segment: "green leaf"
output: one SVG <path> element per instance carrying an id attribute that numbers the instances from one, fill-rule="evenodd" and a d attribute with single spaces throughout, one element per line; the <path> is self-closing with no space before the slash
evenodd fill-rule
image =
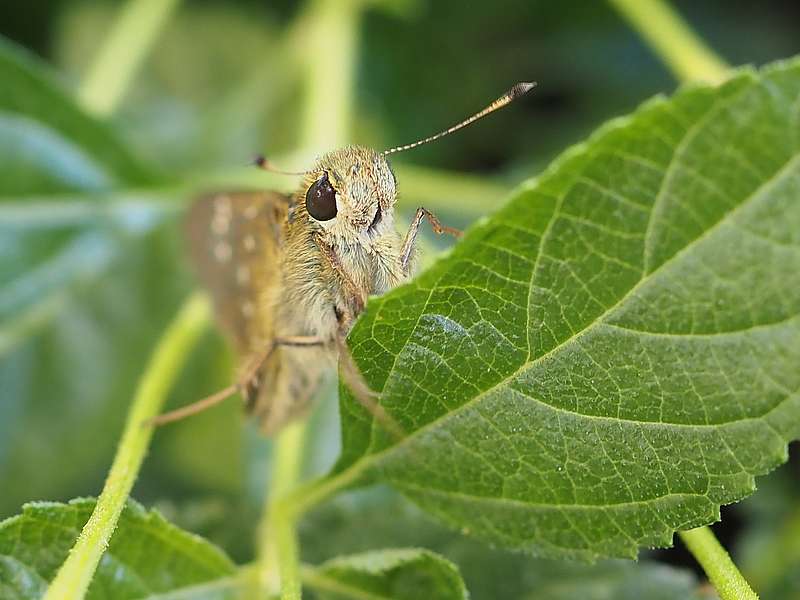
<path id="1" fill-rule="evenodd" d="M 800 597 L 800 491 L 797 484 L 796 464 L 790 459 L 789 463 L 777 471 L 759 485 L 758 493 L 747 499 L 735 507 L 736 514 L 744 525 L 742 530 L 737 536 L 732 552 L 733 558 L 752 587 L 759 592 L 760 596 L 772 600 L 788 600 Z"/>
<path id="2" fill-rule="evenodd" d="M 592 565 L 581 565 L 577 569 L 569 562 L 536 561 L 527 575 L 528 593 L 517 597 L 529 600 L 636 600 L 644 598 L 648 600 L 686 600 L 704 597 L 693 584 L 693 577 L 687 572 L 682 572 L 668 566 L 654 562 L 633 563 L 615 560 L 611 560 Z"/>
<path id="3" fill-rule="evenodd" d="M 152 182 L 156 179 L 152 172 L 134 157 L 119 141 L 108 126 L 85 114 L 62 90 L 45 66 L 24 50 L 0 38 L 0 160 L 0 194 L 21 193 L 41 193 L 87 189 L 107 189 L 115 183 L 126 182 L 140 185 Z"/>
<path id="4" fill-rule="evenodd" d="M 306 568 L 303 573 L 303 580 L 313 588 L 320 599 L 341 600 L 347 599 L 396 600 L 424 598 L 435 600 L 465 599 L 469 596 L 456 566 L 439 555 L 424 549 L 410 548 L 380 550 L 335 558 L 315 568 Z"/>
<path id="5" fill-rule="evenodd" d="M 382 487 L 375 487 L 339 496 L 304 519 L 300 526 L 301 546 L 304 561 L 317 564 L 341 554 L 359 554 L 386 545 L 397 547 L 412 545 L 426 548 L 443 556 L 457 565 L 473 600 L 483 600 L 529 598 L 591 598 L 636 598 L 682 600 L 697 597 L 698 582 L 691 572 L 645 560 L 637 562 L 622 560 L 606 560 L 593 565 L 537 559 L 522 553 L 493 548 L 440 526 L 410 502 Z"/>
<path id="6" fill-rule="evenodd" d="M 85 114 L 63 91 L 46 66 L 23 50 L 0 41 L 0 380 L 3 392 L 0 411 L 0 518 L 14 513 L 22 503 L 33 498 L 67 498 L 99 488 L 132 393 L 154 343 L 192 287 L 183 265 L 183 243 L 176 221 L 179 190 L 140 187 L 158 179 L 127 150 L 108 125 Z M 173 486 L 178 479 L 200 486 L 210 479 L 234 484 L 240 459 L 237 422 L 226 419 L 224 451 L 208 447 L 216 459 L 205 463 L 206 480 L 195 477 L 199 469 L 186 465 L 188 455 L 199 462 L 203 455 L 192 451 L 202 420 L 160 435 L 155 444 L 168 443 L 157 466 Z M 230 376 L 218 344 L 193 360 L 175 400 L 184 404 L 211 392 Z M 86 444 L 86 430 L 92 430 L 92 444 Z"/>
<path id="7" fill-rule="evenodd" d="M 447 523 L 493 543 L 551 557 L 635 556 L 640 546 L 669 546 L 674 532 L 718 520 L 720 504 L 737 501 L 754 490 L 754 478 L 786 461 L 786 443 L 800 435 L 800 68 L 800 61 L 793 59 L 756 72 L 744 69 L 720 88 L 692 87 L 645 104 L 632 116 L 614 121 L 562 157 L 539 178 L 523 186 L 497 215 L 473 228 L 453 252 L 410 284 L 373 301 L 349 337 L 354 356 L 381 401 L 408 434 L 401 442 L 386 434 L 352 398 L 342 400 L 344 452 L 326 489 L 372 479 L 386 481 Z"/>
<path id="8" fill-rule="evenodd" d="M 217 593 L 223 587 L 224 579 L 233 576 L 236 567 L 219 549 L 199 537 L 181 530 L 165 521 L 157 512 L 147 510 L 131 500 L 122 513 L 117 529 L 93 579 L 87 596 L 88 600 L 112 599 L 123 600 L 150 598 L 169 592 L 171 598 L 209 599 L 228 597 Z M 0 522 L 0 594 L 3 598 L 25 600 L 39 598 L 72 546 L 80 530 L 91 514 L 95 504 L 92 499 L 77 499 L 68 504 L 52 503 L 32 503 L 24 506 L 22 514 Z M 215 582 L 213 586 L 201 586 L 205 582 Z"/>

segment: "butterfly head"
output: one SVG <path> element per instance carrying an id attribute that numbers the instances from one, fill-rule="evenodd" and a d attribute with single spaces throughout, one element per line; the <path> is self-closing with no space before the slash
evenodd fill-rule
<path id="1" fill-rule="evenodd" d="M 480 111 L 458 123 L 436 134 L 416 141 L 379 152 L 361 146 L 350 146 L 330 152 L 321 157 L 313 169 L 302 173 L 304 180 L 297 201 L 309 218 L 333 236 L 352 241 L 360 239 L 365 241 L 392 229 L 394 208 L 396 200 L 396 182 L 385 156 L 415 148 L 451 134 L 501 108 L 533 89 L 536 84 L 532 82 L 520 82 Z M 275 171 L 261 156 L 256 162 L 264 168 Z"/>
<path id="2" fill-rule="evenodd" d="M 299 203 L 311 219 L 332 235 L 346 239 L 375 237 L 392 228 L 394 208 L 396 197 L 396 183 L 394 175 L 385 157 L 376 151 L 361 146 L 350 146 L 324 154 L 312 170 L 305 176 L 300 191 Z"/>

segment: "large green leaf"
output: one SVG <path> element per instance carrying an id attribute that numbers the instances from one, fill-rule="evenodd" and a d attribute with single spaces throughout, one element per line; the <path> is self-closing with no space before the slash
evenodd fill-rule
<path id="1" fill-rule="evenodd" d="M 522 187 L 496 216 L 472 229 L 453 253 L 408 285 L 372 302 L 349 338 L 356 359 L 384 406 L 408 433 L 401 442 L 386 434 L 356 402 L 346 398 L 342 405 L 344 450 L 334 474 L 343 484 L 373 478 L 387 482 L 448 523 L 497 544 L 554 557 L 635 556 L 639 547 L 669 545 L 674 531 L 717 520 L 719 504 L 734 502 L 754 490 L 754 478 L 786 460 L 786 442 L 800 436 L 800 61 L 796 59 L 757 72 L 743 70 L 721 87 L 688 87 L 669 99 L 655 98 L 631 116 L 606 125 L 586 143 L 571 149 L 539 178 Z"/>
<path id="2" fill-rule="evenodd" d="M 381 600 L 398 600 L 424 598 L 432 600 L 464 600 L 469 596 L 456 566 L 435 553 L 420 548 L 407 548 L 374 551 L 332 559 L 316 568 L 307 569 L 303 578 L 315 589 L 318 598 L 332 600 L 360 599 Z"/>
<path id="3" fill-rule="evenodd" d="M 108 549 L 100 563 L 87 595 L 87 600 L 130 600 L 156 597 L 170 591 L 177 597 L 209 600 L 225 598 L 219 590 L 219 580 L 234 575 L 235 567 L 221 551 L 204 540 L 181 530 L 165 521 L 158 513 L 145 511 L 140 505 L 130 501 L 122 514 Z M 22 514 L 0 522 L 0 597 L 10 600 L 31 600 L 38 599 L 64 559 L 95 506 L 93 499 L 73 500 L 69 504 L 37 503 L 25 505 Z M 190 588 L 191 592 L 178 596 L 182 588 Z M 218 582 L 213 586 L 198 586 L 209 581 Z"/>

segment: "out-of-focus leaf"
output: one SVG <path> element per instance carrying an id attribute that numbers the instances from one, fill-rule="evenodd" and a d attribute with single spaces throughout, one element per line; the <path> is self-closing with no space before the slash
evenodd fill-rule
<path id="1" fill-rule="evenodd" d="M 328 600 L 341 600 L 369 598 L 373 600 L 415 600 L 422 597 L 431 600 L 456 600 L 469 598 L 466 589 L 456 566 L 442 557 L 427 550 L 415 548 L 377 550 L 354 555 L 337 557 L 315 568 L 307 568 L 303 574 L 304 581 L 313 588 L 318 598 Z"/>
<path id="2" fill-rule="evenodd" d="M 185 6 L 167 23 L 161 36 L 121 107 L 118 123 L 135 145 L 143 149 L 158 148 L 162 163 L 170 167 L 198 172 L 229 166 L 245 167 L 255 153 L 267 150 L 271 155 L 295 144 L 297 135 L 296 114 L 302 105 L 299 95 L 301 69 L 293 61 L 293 47 L 285 41 L 291 26 L 277 24 L 269 6 L 209 5 L 195 3 Z M 115 15 L 115 7 L 94 3 L 75 5 L 61 20 L 57 46 L 60 61 L 68 72 L 84 72 Z M 264 139 L 270 142 L 264 149 Z"/>
<path id="3" fill-rule="evenodd" d="M 560 564 L 490 549 L 454 535 L 428 522 L 422 513 L 392 496 L 370 494 L 329 506 L 307 524 L 304 547 L 316 553 L 341 549 L 358 553 L 326 560 L 321 566 L 304 568 L 305 589 L 319 598 L 467 598 L 458 569 L 450 561 L 424 548 L 366 551 L 373 537 L 398 540 L 411 539 L 440 548 L 450 560 L 458 562 L 468 577 L 472 598 L 543 598 L 556 600 L 577 599 L 641 598 L 671 600 L 695 598 L 695 581 L 689 573 L 644 562 L 609 561 L 593 566 Z M 132 501 L 123 512 L 116 531 L 89 590 L 88 600 L 162 600 L 236 600 L 253 597 L 251 568 L 237 570 L 228 558 L 213 545 L 166 522 L 157 512 L 145 510 Z M 9 600 L 26 600 L 40 597 L 94 507 L 94 500 L 82 499 L 65 504 L 37 503 L 26 505 L 21 514 L 0 523 L 0 596 Z"/>
<path id="4" fill-rule="evenodd" d="M 772 600 L 793 600 L 800 597 L 800 491 L 797 484 L 797 455 L 791 461 L 759 485 L 758 492 L 735 507 L 736 514 L 743 518 L 744 530 L 736 539 L 736 545 L 732 550 L 734 560 L 747 580 L 762 597 Z"/>
<path id="5" fill-rule="evenodd" d="M 32 194 L 59 191 L 106 189 L 115 183 L 148 184 L 156 179 L 153 173 L 129 153 L 108 127 L 85 114 L 60 88 L 54 78 L 42 64 L 26 52 L 0 38 L 0 196 L 18 193 Z"/>
<path id="6" fill-rule="evenodd" d="M 759 73 L 745 69 L 720 88 L 690 87 L 670 98 L 649 102 L 632 116 L 609 124 L 584 144 L 569 151 L 540 178 L 521 188 L 502 211 L 472 230 L 451 254 L 410 284 L 372 302 L 349 337 L 353 355 L 384 407 L 408 434 L 402 441 L 386 434 L 359 403 L 345 397 L 342 408 L 344 450 L 334 475 L 344 484 L 373 479 L 387 482 L 451 525 L 497 544 L 552 557 L 636 556 L 639 546 L 669 546 L 674 531 L 716 521 L 720 504 L 733 502 L 754 491 L 754 478 L 785 462 L 787 442 L 800 436 L 800 148 L 800 60 L 775 64 Z"/>
<path id="7" fill-rule="evenodd" d="M 100 486 L 122 423 L 122 417 L 153 344 L 192 287 L 182 262 L 183 244 L 177 221 L 179 189 L 140 187 L 156 180 L 125 148 L 106 125 L 87 116 L 58 86 L 46 68 L 22 50 L 0 43 L 0 333 L 0 516 L 8 515 L 25 501 L 40 498 L 65 499 Z M 213 391 L 221 382 L 220 343 L 189 366 L 179 401 L 188 402 Z M 203 467 L 206 482 L 233 484 L 239 459 L 237 438 L 219 437 L 213 462 Z M 155 473 L 174 483 L 176 470 L 189 480 L 198 469 L 179 464 L 172 473 Z M 229 419 L 215 427 L 216 434 L 230 431 L 237 423 Z M 157 444 L 170 440 L 175 431 L 158 432 Z M 140 487 L 145 491 L 157 487 L 144 478 Z M 174 455 L 187 456 L 186 442 Z"/>
<path id="8" fill-rule="evenodd" d="M 130 600 L 158 598 L 169 592 L 169 597 L 202 600 L 236 598 L 224 583 L 235 574 L 235 566 L 220 550 L 201 538 L 181 530 L 167 522 L 156 512 L 148 511 L 131 500 L 123 511 L 113 538 L 99 565 L 87 595 L 87 600 Z M 24 505 L 22 514 L 0 522 L 0 595 L 6 600 L 35 600 L 39 598 L 67 554 L 95 506 L 92 499 L 80 499 L 64 504 L 42 502 Z"/>
<path id="9" fill-rule="evenodd" d="M 690 573 L 654 562 L 633 563 L 625 561 L 604 561 L 595 565 L 583 565 L 581 569 L 576 569 L 568 562 L 551 562 L 541 561 L 536 564 L 537 570 L 528 574 L 527 583 L 530 591 L 518 598 L 529 600 L 682 600 L 699 599 L 703 597 Z M 478 563 L 474 568 L 481 568 Z"/>
<path id="10" fill-rule="evenodd" d="M 301 546 L 304 561 L 315 563 L 324 562 L 340 554 L 359 554 L 377 547 L 415 545 L 434 551 L 457 564 L 473 600 L 493 600 L 497 598 L 599 599 L 638 598 L 673 600 L 697 599 L 698 582 L 691 572 L 643 560 L 636 563 L 624 560 L 606 560 L 593 565 L 537 559 L 518 553 L 492 548 L 438 525 L 411 503 L 385 489 L 372 488 L 338 497 L 308 516 L 301 524 Z"/>

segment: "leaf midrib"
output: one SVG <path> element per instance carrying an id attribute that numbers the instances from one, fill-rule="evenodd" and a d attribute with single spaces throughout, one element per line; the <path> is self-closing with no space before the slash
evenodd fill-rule
<path id="1" fill-rule="evenodd" d="M 676 498 L 706 498 L 707 490 L 700 492 L 670 492 L 641 500 L 629 500 L 599 504 L 576 503 L 562 504 L 543 502 L 531 502 L 523 499 L 503 496 L 485 496 L 461 490 L 443 490 L 405 482 L 394 484 L 400 490 L 408 489 L 418 493 L 436 496 L 445 496 L 453 498 L 526 508 L 533 508 L 552 511 L 575 510 L 600 510 L 604 511 L 619 508 L 643 505 L 650 505 L 655 502 Z"/>

